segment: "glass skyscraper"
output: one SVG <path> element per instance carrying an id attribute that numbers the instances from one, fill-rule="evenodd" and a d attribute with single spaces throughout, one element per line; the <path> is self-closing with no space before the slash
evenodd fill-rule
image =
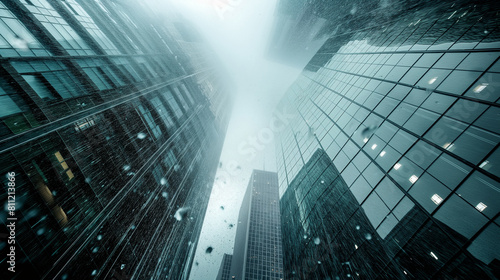
<path id="1" fill-rule="evenodd" d="M 222 146 L 231 106 L 230 85 L 222 83 L 223 71 L 214 67 L 215 57 L 190 25 L 172 10 L 168 16 L 156 14 L 149 6 L 134 1 L 34 0 L 1 0 L 0 5 L 0 168 L 2 187 L 0 198 L 2 207 L 8 208 L 8 182 L 15 179 L 15 232 L 16 272 L 6 276 L 15 279 L 177 279 L 188 277 Z M 6 235 L 7 211 L 2 211 L 0 218 L 2 222 L 1 250 L 8 250 Z M 7 255 L 1 254 L 0 261 L 7 266 Z"/>
<path id="2" fill-rule="evenodd" d="M 230 274 L 231 266 L 232 255 L 226 254 L 224 254 L 223 257 L 217 278 L 216 280 L 230 280 L 231 278 Z"/>
<path id="3" fill-rule="evenodd" d="M 359 14 L 347 4 L 344 8 L 351 12 L 341 21 L 332 17 L 331 22 L 342 24 L 329 32 L 329 38 L 288 91 L 280 106 L 282 110 L 294 115 L 293 124 L 281 134 L 277 143 L 277 155 L 283 237 L 285 279 L 466 279 L 495 279 L 500 277 L 499 217 L 500 203 L 500 117 L 499 6 L 497 1 L 476 2 L 454 1 L 431 3 L 420 1 L 381 1 L 371 12 Z M 326 155 L 331 165 L 325 162 Z"/>
<path id="4" fill-rule="evenodd" d="M 275 279 L 279 280 L 283 279 L 283 262 L 280 219 L 279 196 L 277 173 L 258 170 L 253 170 L 239 213 L 237 229 L 233 255 L 231 263 L 231 274 L 229 279 L 246 280 Z"/>

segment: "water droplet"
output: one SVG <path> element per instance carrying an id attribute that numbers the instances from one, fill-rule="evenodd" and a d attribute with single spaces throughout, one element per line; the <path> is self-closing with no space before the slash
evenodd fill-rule
<path id="1" fill-rule="evenodd" d="M 146 138 L 147 135 L 145 133 L 141 132 L 137 134 L 137 138 L 139 139 L 143 139 Z"/>
<path id="2" fill-rule="evenodd" d="M 122 264 L 120 268 L 122 271 L 125 267 L 125 264 Z"/>
<path id="3" fill-rule="evenodd" d="M 365 237 L 367 240 L 371 240 L 372 239 L 372 235 L 370 233 L 366 233 L 365 236 Z"/>
<path id="4" fill-rule="evenodd" d="M 98 235 L 97 238 L 97 240 L 102 240 L 102 235 Z"/>
<path id="5" fill-rule="evenodd" d="M 319 237 L 315 237 L 317 238 L 314 238 L 314 243 L 317 245 L 321 244 L 319 243 L 321 242 Z"/>
<path id="6" fill-rule="evenodd" d="M 99 247 L 94 247 L 92 251 L 93 253 L 97 253 L 99 249 Z"/>
<path id="7" fill-rule="evenodd" d="M 358 225 L 357 224 L 355 228 L 357 229 L 355 230 L 360 230 L 360 226 Z"/>
<path id="8" fill-rule="evenodd" d="M 318 264 L 321 264 L 321 261 L 318 261 Z"/>
<path id="9" fill-rule="evenodd" d="M 174 219 L 175 218 L 179 221 L 187 217 L 188 210 L 191 209 L 188 207 L 181 207 L 183 208 L 179 208 L 174 215 Z"/>
<path id="10" fill-rule="evenodd" d="M 12 46 L 16 49 L 24 51 L 26 51 L 29 49 L 29 45 L 28 42 L 24 39 L 16 35 L 11 41 Z"/>
<path id="11" fill-rule="evenodd" d="M 86 178 L 85 181 L 86 183 L 90 183 L 91 182 L 91 178 Z"/>
<path id="12" fill-rule="evenodd" d="M 206 250 L 206 253 L 209 254 L 213 251 L 213 247 L 209 246 Z"/>
<path id="13" fill-rule="evenodd" d="M 162 185 L 166 185 L 167 183 L 167 179 L 165 178 L 161 178 L 160 183 Z"/>
<path id="14" fill-rule="evenodd" d="M 304 235 L 303 238 L 306 239 L 307 239 L 307 235 Z"/>
<path id="15" fill-rule="evenodd" d="M 124 165 L 123 168 L 124 171 L 127 171 L 131 169 L 131 166 L 129 165 Z"/>
<path id="16" fill-rule="evenodd" d="M 41 235 L 44 234 L 45 230 L 44 228 L 40 228 L 37 232 L 37 235 Z"/>
<path id="17" fill-rule="evenodd" d="M 364 138 L 368 138 L 375 133 L 378 128 L 378 126 L 376 125 L 372 125 L 365 128 L 361 131 L 361 136 Z"/>
<path id="18" fill-rule="evenodd" d="M 97 270 L 93 270 L 91 275 L 93 276 L 97 274 Z"/>
<path id="19" fill-rule="evenodd" d="M 168 193 L 166 192 L 162 192 L 162 197 L 167 198 L 168 198 Z"/>

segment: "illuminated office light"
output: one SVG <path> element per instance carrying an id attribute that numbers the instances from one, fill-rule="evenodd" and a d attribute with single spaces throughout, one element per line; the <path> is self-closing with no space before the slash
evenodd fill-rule
<path id="1" fill-rule="evenodd" d="M 449 150 L 455 145 L 452 143 L 446 143 L 443 145 L 443 149 L 444 147 L 445 149 Z"/>
<path id="2" fill-rule="evenodd" d="M 485 166 L 490 162 L 486 160 L 487 161 L 482 162 L 479 166 L 479 168 L 483 168 Z"/>
<path id="3" fill-rule="evenodd" d="M 430 252 L 430 255 L 437 260 L 438 260 L 438 257 L 432 252 Z"/>
<path id="4" fill-rule="evenodd" d="M 394 166 L 394 169 L 397 170 L 402 166 L 400 163 L 396 163 Z"/>
<path id="5" fill-rule="evenodd" d="M 428 83 L 428 84 L 432 84 L 436 81 L 438 77 L 433 77 L 435 78 L 430 79 Z"/>
<path id="6" fill-rule="evenodd" d="M 377 144 L 373 144 L 371 148 L 373 151 L 377 146 Z"/>
<path id="7" fill-rule="evenodd" d="M 480 85 L 476 86 L 473 90 L 475 93 L 479 93 L 485 89 L 489 84 L 487 83 L 483 83 Z"/>
<path id="8" fill-rule="evenodd" d="M 477 210 L 481 212 L 488 206 L 484 204 L 485 203 L 479 202 L 476 207 Z"/>
<path id="9" fill-rule="evenodd" d="M 438 194 L 434 194 L 433 196 L 432 194 L 431 200 L 437 205 L 439 205 L 443 200 Z"/>
<path id="10" fill-rule="evenodd" d="M 383 151 L 380 153 L 380 157 L 383 157 L 386 153 L 387 152 Z"/>
<path id="11" fill-rule="evenodd" d="M 369 139 L 368 138 L 364 138 L 363 141 L 364 143 L 368 142 Z"/>
<path id="12" fill-rule="evenodd" d="M 418 179 L 419 178 L 415 175 L 412 175 L 409 179 L 409 180 L 412 184 L 416 182 Z"/>

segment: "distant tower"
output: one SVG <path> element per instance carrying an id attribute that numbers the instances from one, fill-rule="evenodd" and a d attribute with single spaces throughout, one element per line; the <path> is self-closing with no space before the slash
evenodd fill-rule
<path id="1" fill-rule="evenodd" d="M 240 211 L 238 221 L 239 219 L 231 267 L 231 279 L 245 280 L 256 279 L 283 279 L 283 266 L 280 221 L 279 198 L 278 182 L 277 173 L 264 171 L 254 170 L 251 177 Z"/>
<path id="2" fill-rule="evenodd" d="M 217 280 L 230 280 L 230 271 L 231 265 L 232 255 L 226 254 L 224 254 L 219 271 L 218 275 L 216 279 Z"/>

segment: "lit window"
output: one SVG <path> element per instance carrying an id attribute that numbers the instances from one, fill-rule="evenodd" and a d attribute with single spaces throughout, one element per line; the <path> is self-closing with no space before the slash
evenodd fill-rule
<path id="1" fill-rule="evenodd" d="M 489 84 L 487 83 L 483 83 L 480 85 L 476 86 L 473 90 L 475 93 L 479 93 L 485 89 Z"/>
<path id="2" fill-rule="evenodd" d="M 371 148 L 373 151 L 377 146 L 377 144 L 373 144 Z"/>
<path id="3" fill-rule="evenodd" d="M 419 178 L 415 175 L 412 175 L 409 179 L 409 180 L 412 184 L 416 182 L 418 179 Z"/>
<path id="4" fill-rule="evenodd" d="M 443 149 L 444 147 L 445 149 L 449 150 L 455 145 L 452 143 L 446 143 L 443 145 Z"/>
<path id="5" fill-rule="evenodd" d="M 368 138 L 364 138 L 363 141 L 364 143 L 368 142 L 369 139 Z"/>
<path id="6" fill-rule="evenodd" d="M 383 157 L 386 153 L 387 152 L 383 151 L 380 153 L 380 157 Z"/>
<path id="7" fill-rule="evenodd" d="M 481 212 L 488 206 L 484 204 L 485 203 L 479 202 L 476 207 L 477 210 Z"/>
<path id="8" fill-rule="evenodd" d="M 437 205 L 439 205 L 443 200 L 438 194 L 434 194 L 431 198 L 432 201 Z"/>
<path id="9" fill-rule="evenodd" d="M 400 163 L 396 163 L 394 166 L 394 169 L 397 170 L 402 166 Z"/>
<path id="10" fill-rule="evenodd" d="M 489 161 L 485 160 L 487 161 L 482 162 L 479 166 L 479 168 L 482 168 L 488 164 L 489 164 Z"/>

